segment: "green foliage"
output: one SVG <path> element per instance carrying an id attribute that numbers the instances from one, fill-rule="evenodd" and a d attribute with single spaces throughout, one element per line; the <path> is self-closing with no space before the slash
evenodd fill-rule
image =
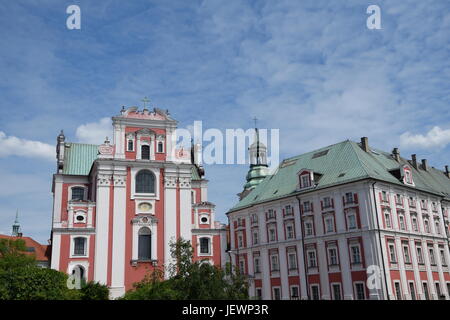
<path id="1" fill-rule="evenodd" d="M 68 289 L 66 284 L 68 276 L 55 270 L 41 268 L 34 266 L 29 266 L 12 269 L 4 270 L 0 271 L 0 299 L 25 300 L 62 300 L 74 298 L 78 297 Z"/>
<path id="2" fill-rule="evenodd" d="M 34 256 L 25 254 L 26 249 L 25 242 L 21 239 L 0 239 L 0 300 L 103 300 L 108 299 L 109 292 L 107 286 L 92 282 L 81 284 L 82 288 L 78 290 L 67 288 L 68 276 L 64 273 L 51 269 L 41 268 L 37 266 Z"/>
<path id="3" fill-rule="evenodd" d="M 26 245 L 24 239 L 0 239 L 0 270 L 5 270 L 18 268 L 23 267 L 36 265 L 36 262 L 34 256 L 25 254 L 26 250 Z"/>
<path id="4" fill-rule="evenodd" d="M 175 262 L 167 268 L 169 273 L 170 279 L 164 281 L 163 271 L 159 269 L 154 270 L 142 281 L 135 284 L 134 289 L 125 294 L 124 299 L 135 300 L 152 300 L 157 299 L 184 300 L 188 299 L 192 300 L 203 299 L 213 300 L 228 299 L 248 299 L 248 290 L 245 279 L 237 272 L 225 271 L 204 261 L 192 261 L 193 253 L 193 249 L 189 241 L 179 239 L 176 243 L 171 242 L 171 255 Z"/>
<path id="5" fill-rule="evenodd" d="M 108 300 L 109 298 L 109 292 L 108 287 L 97 282 L 96 282 L 91 281 L 82 286 L 81 290 L 80 288 L 81 300 Z"/>

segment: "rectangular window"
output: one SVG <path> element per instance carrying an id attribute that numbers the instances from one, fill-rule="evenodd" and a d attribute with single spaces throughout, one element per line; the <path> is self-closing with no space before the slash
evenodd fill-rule
<path id="1" fill-rule="evenodd" d="M 436 262 L 434 253 L 434 249 L 433 248 L 429 248 L 430 264 L 432 265 L 436 265 Z"/>
<path id="2" fill-rule="evenodd" d="M 305 232 L 307 236 L 309 236 L 313 235 L 313 226 L 311 222 L 305 222 Z"/>
<path id="3" fill-rule="evenodd" d="M 348 204 L 352 203 L 354 202 L 354 198 L 353 193 L 349 192 L 348 192 L 346 193 L 345 194 L 345 203 Z"/>
<path id="4" fill-rule="evenodd" d="M 341 300 L 341 285 L 339 284 L 332 284 L 333 294 L 333 299 L 336 300 Z"/>
<path id="5" fill-rule="evenodd" d="M 333 217 L 328 217 L 325 219 L 326 227 L 326 233 L 330 233 L 334 232 L 334 221 Z"/>
<path id="6" fill-rule="evenodd" d="M 390 214 L 389 212 L 385 212 L 385 222 L 386 228 L 391 228 L 391 223 Z"/>
<path id="7" fill-rule="evenodd" d="M 328 250 L 329 260 L 329 264 L 330 266 L 334 265 L 338 265 L 337 249 L 335 248 L 329 248 Z"/>
<path id="8" fill-rule="evenodd" d="M 276 241 L 276 230 L 274 228 L 270 228 L 269 231 L 269 241 L 274 242 L 272 241 Z"/>
<path id="9" fill-rule="evenodd" d="M 413 282 L 409 282 L 410 292 L 411 298 L 412 300 L 416 300 L 416 296 L 414 284 Z"/>
<path id="10" fill-rule="evenodd" d="M 289 270 L 296 270 L 297 268 L 297 258 L 295 253 L 293 252 L 288 254 L 288 258 Z"/>
<path id="11" fill-rule="evenodd" d="M 428 288 L 428 286 L 426 282 L 424 282 L 423 285 L 423 290 L 425 297 L 426 300 L 429 300 L 430 298 Z"/>
<path id="12" fill-rule="evenodd" d="M 416 250 L 417 252 L 418 264 L 424 264 L 423 254 L 422 252 L 422 248 L 419 246 L 417 246 Z"/>
<path id="13" fill-rule="evenodd" d="M 243 247 L 243 237 L 240 233 L 238 236 L 238 247 Z"/>
<path id="14" fill-rule="evenodd" d="M 411 262 L 409 251 L 409 246 L 404 244 L 403 246 L 404 260 L 406 264 L 410 264 Z"/>
<path id="15" fill-rule="evenodd" d="M 388 200 L 387 196 L 387 192 L 386 191 L 382 191 L 382 201 L 387 202 Z"/>
<path id="16" fill-rule="evenodd" d="M 320 300 L 320 295 L 319 286 L 317 285 L 311 285 L 311 296 L 312 300 Z"/>
<path id="17" fill-rule="evenodd" d="M 440 234 L 441 233 L 440 230 L 440 224 L 439 220 L 436 220 L 435 223 L 435 228 L 436 234 Z"/>
<path id="18" fill-rule="evenodd" d="M 273 288 L 273 292 L 274 300 L 279 300 L 281 299 L 280 288 L 276 287 L 277 288 Z"/>
<path id="19" fill-rule="evenodd" d="M 160 153 L 164 152 L 163 151 L 163 144 L 162 142 L 158 142 L 157 148 L 157 152 Z"/>
<path id="20" fill-rule="evenodd" d="M 355 283 L 355 287 L 356 297 L 357 300 L 365 300 L 365 292 L 364 283 Z"/>
<path id="21" fill-rule="evenodd" d="M 279 255 L 272 255 L 271 258 L 271 270 L 274 271 L 279 271 L 278 256 Z"/>
<path id="22" fill-rule="evenodd" d="M 400 283 L 398 282 L 394 282 L 396 297 L 397 300 L 402 300 L 402 297 Z"/>
<path id="23" fill-rule="evenodd" d="M 405 222 L 404 217 L 403 215 L 399 215 L 399 225 L 401 230 L 406 230 Z"/>
<path id="24" fill-rule="evenodd" d="M 81 256 L 87 255 L 86 254 L 86 238 L 78 237 L 74 239 L 74 255 Z"/>
<path id="25" fill-rule="evenodd" d="M 299 299 L 299 287 L 297 286 L 291 286 L 291 299 L 295 300 Z"/>
<path id="26" fill-rule="evenodd" d="M 294 237 L 294 229 L 292 225 L 287 225 L 286 228 L 286 235 L 287 239 L 293 239 Z"/>
<path id="27" fill-rule="evenodd" d="M 134 149 L 133 144 L 133 140 L 128 140 L 127 149 L 127 151 L 133 151 Z"/>
<path id="28" fill-rule="evenodd" d="M 254 271 L 255 273 L 259 273 L 261 272 L 260 267 L 260 259 L 258 258 L 254 258 Z"/>
<path id="29" fill-rule="evenodd" d="M 253 244 L 255 245 L 259 243 L 259 240 L 258 231 L 254 231 L 253 234 Z"/>
<path id="30" fill-rule="evenodd" d="M 317 267 L 316 256 L 316 252 L 314 251 L 308 251 L 308 265 L 310 268 L 314 268 Z"/>
<path id="31" fill-rule="evenodd" d="M 392 244 L 389 244 L 389 248 L 390 260 L 391 263 L 397 263 L 395 250 L 395 246 L 392 242 Z"/>
<path id="32" fill-rule="evenodd" d="M 349 230 L 355 229 L 357 228 L 356 219 L 356 215 L 353 213 L 349 214 L 348 215 L 348 226 Z"/>
<path id="33" fill-rule="evenodd" d="M 447 264 L 445 256 L 445 252 L 442 248 L 440 251 L 441 261 L 442 266 L 447 266 Z"/>
<path id="34" fill-rule="evenodd" d="M 359 245 L 355 245 L 351 246 L 351 255 L 352 263 L 355 264 L 360 264 L 361 262 L 361 258 L 360 249 Z"/>
<path id="35" fill-rule="evenodd" d="M 268 216 L 269 220 L 271 218 L 276 218 L 275 213 L 276 212 L 272 209 L 269 209 L 268 212 Z"/>
<path id="36" fill-rule="evenodd" d="M 293 215 L 293 208 L 289 205 L 288 204 L 285 208 L 285 215 Z"/>
<path id="37" fill-rule="evenodd" d="M 429 222 L 427 219 L 424 219 L 424 225 L 425 231 L 426 233 L 430 233 L 430 229 Z"/>
<path id="38" fill-rule="evenodd" d="M 437 298 L 440 299 L 442 299 L 441 294 L 440 284 L 437 282 L 435 284 Z"/>
<path id="39" fill-rule="evenodd" d="M 245 274 L 245 262 L 244 260 L 240 260 L 239 263 L 239 270 L 241 274 Z"/>
<path id="40" fill-rule="evenodd" d="M 260 288 L 256 288 L 256 296 L 258 300 L 262 300 L 262 289 Z"/>
<path id="41" fill-rule="evenodd" d="M 323 208 L 330 208 L 331 206 L 331 201 L 330 197 L 325 197 L 323 200 Z"/>
<path id="42" fill-rule="evenodd" d="M 416 217 L 412 217 L 412 225 L 413 231 L 418 232 L 418 226 L 417 219 Z"/>
<path id="43" fill-rule="evenodd" d="M 311 203 L 309 201 L 305 201 L 303 204 L 303 211 L 306 212 L 307 212 L 311 211 Z"/>
<path id="44" fill-rule="evenodd" d="M 305 175 L 302 175 L 301 178 L 301 185 L 302 183 L 301 187 L 304 188 L 309 187 L 310 185 L 310 178 L 309 174 Z"/>

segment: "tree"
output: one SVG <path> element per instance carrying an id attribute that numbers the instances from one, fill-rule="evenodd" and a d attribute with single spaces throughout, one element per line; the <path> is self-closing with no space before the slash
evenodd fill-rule
<path id="1" fill-rule="evenodd" d="M 133 289 L 125 294 L 124 299 L 136 300 L 171 299 L 171 300 L 200 299 L 216 300 L 223 299 L 248 299 L 248 288 L 245 280 L 238 272 L 232 273 L 231 271 L 228 273 L 206 261 L 193 261 L 193 249 L 189 241 L 180 239 L 176 242 L 170 242 L 171 253 L 174 263 L 170 264 L 167 268 L 169 279 L 164 280 L 164 272 L 160 269 L 156 269 L 146 276 L 143 281 L 135 284 Z"/>
<path id="2" fill-rule="evenodd" d="M 26 245 L 24 239 L 5 239 L 1 238 L 0 241 L 0 270 L 5 270 L 17 268 L 21 267 L 32 266 L 36 265 L 35 257 L 33 255 L 29 255 L 25 254 L 26 250 Z"/>
<path id="3" fill-rule="evenodd" d="M 86 300 L 103 300 L 108 299 L 109 292 L 107 287 L 94 282 L 82 283 L 80 290 L 72 290 L 68 288 L 68 275 L 64 273 L 55 270 L 38 267 L 34 256 L 26 254 L 26 249 L 25 242 L 21 239 L 0 239 L 0 300 Z"/>

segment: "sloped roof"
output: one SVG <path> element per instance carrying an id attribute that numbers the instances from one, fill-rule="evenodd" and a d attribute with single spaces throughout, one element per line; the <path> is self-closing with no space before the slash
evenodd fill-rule
<path id="1" fill-rule="evenodd" d="M 89 144 L 73 143 L 65 143 L 64 158 L 65 156 L 64 163 L 63 174 L 74 175 L 88 175 L 92 166 L 93 162 L 97 159 L 98 149 L 98 145 Z"/>
<path id="2" fill-rule="evenodd" d="M 413 168 L 408 160 L 401 158 L 398 163 L 389 153 L 373 149 L 369 152 L 365 152 L 358 143 L 347 140 L 342 142 L 309 152 L 301 155 L 286 159 L 282 162 L 273 174 L 268 176 L 245 197 L 228 211 L 231 212 L 260 203 L 281 198 L 299 193 L 311 191 L 310 189 L 302 191 L 296 191 L 298 182 L 297 173 L 303 169 L 311 170 L 320 175 L 317 186 L 313 190 L 320 189 L 367 178 L 372 178 L 404 186 L 406 186 L 389 171 L 399 168 L 406 163 L 412 168 L 414 181 L 416 189 L 437 194 L 450 199 L 450 181 L 442 171 L 430 167 L 427 171 Z"/>
<path id="3" fill-rule="evenodd" d="M 27 248 L 27 252 L 24 252 L 29 255 L 33 255 L 34 254 L 37 261 L 49 261 L 50 259 L 50 246 L 48 245 L 43 245 L 37 242 L 33 239 L 29 237 L 17 237 L 5 235 L 0 234 L 0 239 L 9 239 L 14 240 L 21 239 L 25 241 L 25 245 Z"/>

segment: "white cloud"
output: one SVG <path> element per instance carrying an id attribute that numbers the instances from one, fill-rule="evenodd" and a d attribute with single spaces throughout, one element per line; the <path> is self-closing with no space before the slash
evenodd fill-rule
<path id="1" fill-rule="evenodd" d="M 436 148 L 440 149 L 443 148 L 450 143 L 450 129 L 442 129 L 438 126 L 435 126 L 424 135 L 422 134 L 412 134 L 408 132 L 403 133 L 400 137 L 400 141 L 401 147 L 410 148 L 414 148 L 429 149 Z"/>
<path id="2" fill-rule="evenodd" d="M 79 142 L 93 144 L 102 144 L 107 136 L 111 141 L 112 137 L 112 126 L 110 117 L 106 117 L 101 119 L 97 122 L 93 122 L 81 125 L 76 129 L 76 136 Z"/>
<path id="3" fill-rule="evenodd" d="M 0 158 L 4 157 L 13 156 L 17 156 L 35 158 L 35 157 L 42 158 L 49 160 L 55 160 L 56 155 L 55 146 L 54 146 L 38 141 L 23 139 L 13 136 L 7 136 L 4 132 L 0 131 Z"/>

